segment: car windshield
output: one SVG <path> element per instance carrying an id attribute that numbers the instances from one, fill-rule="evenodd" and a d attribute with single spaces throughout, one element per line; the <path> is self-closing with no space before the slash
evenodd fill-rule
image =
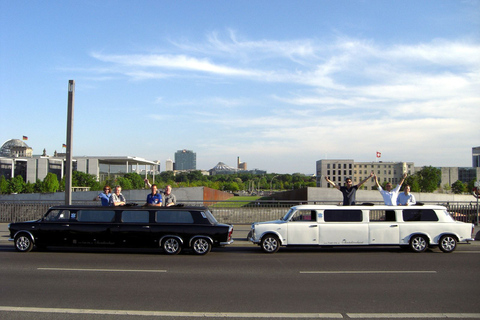
<path id="1" fill-rule="evenodd" d="M 286 221 L 288 221 L 290 218 L 296 211 L 295 209 L 291 208 L 285 215 L 281 220 Z"/>
<path id="2" fill-rule="evenodd" d="M 213 215 L 209 210 L 206 210 L 204 211 L 206 215 L 208 220 L 213 224 L 218 224 L 218 222 Z"/>

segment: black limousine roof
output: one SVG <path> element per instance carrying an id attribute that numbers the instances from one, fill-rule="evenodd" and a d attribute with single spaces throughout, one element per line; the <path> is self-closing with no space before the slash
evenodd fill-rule
<path id="1" fill-rule="evenodd" d="M 123 206 L 103 206 L 81 205 L 59 205 L 50 207 L 50 209 L 59 209 L 66 210 L 66 209 L 70 210 L 74 209 L 77 210 L 86 209 L 93 210 L 91 209 L 100 210 L 196 210 L 194 211 L 208 210 L 208 208 L 204 206 L 192 206 L 176 205 L 167 207 L 155 206 L 150 206 L 128 205 Z"/>

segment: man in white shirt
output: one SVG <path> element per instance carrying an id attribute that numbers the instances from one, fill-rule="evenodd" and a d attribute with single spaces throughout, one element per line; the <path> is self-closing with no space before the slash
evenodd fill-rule
<path id="1" fill-rule="evenodd" d="M 387 205 L 392 206 L 397 204 L 397 198 L 402 184 L 407 176 L 406 172 L 405 174 L 404 172 L 403 178 L 399 184 L 392 190 L 392 185 L 391 183 L 387 183 L 385 187 L 386 190 L 383 190 L 383 189 L 378 182 L 378 179 L 376 175 L 374 176 L 376 185 L 384 200 L 385 205 Z"/>

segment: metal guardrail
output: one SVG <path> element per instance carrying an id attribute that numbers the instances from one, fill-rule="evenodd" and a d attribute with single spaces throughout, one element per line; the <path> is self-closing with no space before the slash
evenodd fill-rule
<path id="1" fill-rule="evenodd" d="M 222 223 L 239 224 L 249 224 L 253 222 L 260 221 L 276 220 L 283 216 L 291 206 L 302 204 L 324 204 L 335 205 L 339 202 L 315 201 L 285 201 L 263 200 L 247 201 L 243 200 L 239 201 L 231 201 L 211 202 L 200 200 L 196 201 L 178 201 L 178 203 L 194 206 L 208 206 L 218 221 Z M 50 201 L 46 202 L 38 201 L 5 201 L 0 203 L 0 222 L 6 223 L 11 222 L 34 220 L 41 218 L 49 207 L 56 205 L 63 205 L 65 201 Z M 452 202 L 446 203 L 430 202 L 424 204 L 432 204 L 445 206 L 455 219 L 459 221 L 476 223 L 477 219 L 477 207 L 476 202 Z M 99 205 L 99 202 L 87 201 L 73 201 L 73 205 Z M 144 200 L 139 201 L 131 201 L 134 203 L 143 204 Z M 383 204 L 379 202 L 369 202 L 376 204 Z"/>

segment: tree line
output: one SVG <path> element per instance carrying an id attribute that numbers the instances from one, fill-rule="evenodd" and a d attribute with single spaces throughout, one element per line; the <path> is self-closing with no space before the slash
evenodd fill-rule
<path id="1" fill-rule="evenodd" d="M 272 174 L 257 175 L 249 173 L 222 174 L 207 176 L 198 171 L 183 172 L 175 174 L 171 171 L 164 171 L 154 177 L 151 175 L 147 175 L 149 182 L 156 183 L 160 189 L 170 184 L 173 188 L 186 187 L 199 187 L 203 186 L 218 190 L 236 192 L 243 190 L 253 193 L 263 190 L 290 190 L 316 186 L 316 178 L 299 173 L 291 174 Z M 464 184 L 459 180 L 451 185 L 440 186 L 441 180 L 441 170 L 427 165 L 412 175 L 407 177 L 404 184 L 409 184 L 412 192 L 434 192 L 440 189 L 441 192 L 452 192 L 456 194 L 468 193 L 472 190 L 476 179 Z M 23 193 L 46 193 L 66 190 L 64 177 L 60 182 L 55 174 L 49 172 L 43 181 L 38 180 L 34 183 L 24 182 L 20 175 L 7 180 L 4 176 L 0 177 L 0 193 L 4 194 Z M 130 173 L 100 182 L 96 180 L 96 176 L 78 171 L 72 171 L 72 187 L 88 187 L 93 191 L 102 190 L 105 185 L 113 186 L 120 185 L 124 190 L 145 189 L 144 176 L 137 173 Z M 387 183 L 383 181 L 383 187 Z"/>
<path id="2" fill-rule="evenodd" d="M 154 177 L 151 175 L 147 175 L 148 182 L 157 184 L 158 188 L 163 188 L 170 184 L 173 188 L 188 187 L 199 187 L 203 186 L 218 190 L 236 192 L 243 190 L 253 192 L 257 192 L 261 190 L 289 190 L 316 186 L 315 177 L 305 175 L 297 173 L 293 174 L 274 174 L 256 175 L 249 173 L 221 174 L 210 176 L 203 175 L 200 171 L 195 171 L 183 172 L 175 174 L 171 171 L 164 171 Z M 144 180 L 146 176 L 135 173 L 130 173 L 112 178 L 108 178 L 104 181 L 100 182 L 96 180 L 96 176 L 78 171 L 72 171 L 72 187 L 89 187 L 91 191 L 103 190 L 104 185 L 114 186 L 119 185 L 125 190 L 145 189 L 146 185 Z M 58 181 L 57 176 L 49 172 L 43 181 L 38 180 L 34 183 L 24 182 L 22 176 L 17 176 L 8 180 L 3 175 L 0 179 L 0 193 L 4 194 L 21 193 L 45 193 L 65 190 L 65 179 Z"/>

